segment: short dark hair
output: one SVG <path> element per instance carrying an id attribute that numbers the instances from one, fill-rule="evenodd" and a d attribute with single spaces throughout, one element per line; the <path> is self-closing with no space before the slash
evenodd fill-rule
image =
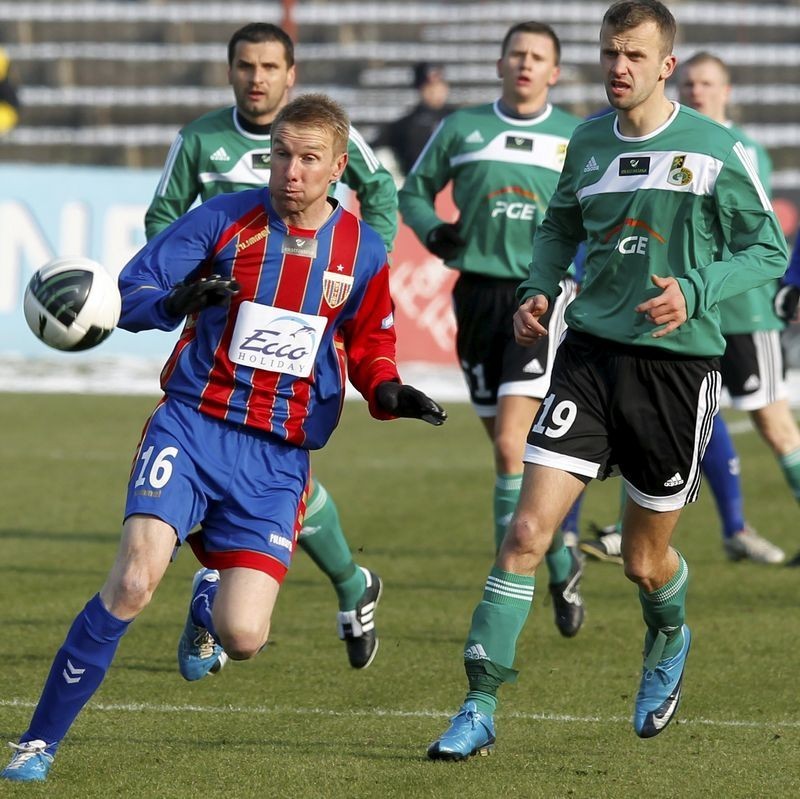
<path id="1" fill-rule="evenodd" d="M 695 66 L 707 63 L 712 63 L 718 66 L 722 72 L 728 84 L 731 80 L 731 74 L 730 69 L 724 61 L 719 57 L 707 51 L 699 51 L 681 63 L 679 67 L 679 71 L 689 67 Z"/>
<path id="2" fill-rule="evenodd" d="M 350 122 L 347 114 L 341 105 L 323 93 L 308 93 L 297 97 L 285 105 L 278 113 L 272 123 L 271 134 L 273 141 L 280 136 L 279 130 L 282 125 L 291 124 L 301 127 L 312 127 L 328 130 L 332 133 L 334 149 L 336 155 L 346 152 L 349 135 Z"/>
<path id="3" fill-rule="evenodd" d="M 501 46 L 501 58 L 505 56 L 507 50 L 512 37 L 517 33 L 529 33 L 543 35 L 551 39 L 554 47 L 556 57 L 555 61 L 557 65 L 560 64 L 561 52 L 561 43 L 556 33 L 550 25 L 536 21 L 526 21 L 512 25 L 504 36 Z"/>
<path id="4" fill-rule="evenodd" d="M 677 26 L 672 14 L 666 6 L 658 0 L 619 0 L 608 8 L 603 18 L 602 27 L 608 26 L 618 31 L 626 31 L 647 22 L 654 22 L 661 34 L 664 56 L 672 53 Z"/>
<path id="5" fill-rule="evenodd" d="M 270 41 L 274 41 L 283 45 L 285 59 L 288 67 L 292 67 L 294 63 L 294 44 L 290 36 L 280 27 L 271 23 L 251 22 L 238 29 L 231 37 L 228 44 L 228 65 L 232 67 L 236 45 L 241 41 L 252 43 L 260 43 Z"/>

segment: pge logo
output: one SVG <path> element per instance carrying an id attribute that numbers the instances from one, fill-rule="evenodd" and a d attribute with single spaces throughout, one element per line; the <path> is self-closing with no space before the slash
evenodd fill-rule
<path id="1" fill-rule="evenodd" d="M 618 251 L 624 254 L 633 254 L 646 255 L 649 238 L 645 236 L 630 236 L 621 238 L 617 246 Z"/>
<path id="2" fill-rule="evenodd" d="M 642 220 L 633 218 L 626 218 L 623 224 L 616 226 L 605 236 L 604 241 L 609 242 L 617 235 L 622 233 L 627 228 L 642 228 L 648 235 L 639 234 L 635 235 L 620 236 L 615 246 L 616 250 L 624 255 L 647 255 L 651 240 L 654 240 L 661 244 L 665 244 L 665 239 Z"/>
<path id="3" fill-rule="evenodd" d="M 536 205 L 517 201 L 511 202 L 503 200 L 497 200 L 494 205 L 491 212 L 491 217 L 503 216 L 515 220 L 530 221 L 536 218 Z"/>

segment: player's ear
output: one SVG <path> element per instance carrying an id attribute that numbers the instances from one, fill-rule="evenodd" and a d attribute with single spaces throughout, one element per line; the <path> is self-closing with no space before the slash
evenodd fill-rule
<path id="1" fill-rule="evenodd" d="M 334 183 L 340 180 L 348 162 L 348 152 L 344 152 L 335 159 L 330 183 Z"/>
<path id="2" fill-rule="evenodd" d="M 293 88 L 295 84 L 296 78 L 296 65 L 292 65 L 287 71 L 287 79 L 286 84 L 289 89 Z"/>

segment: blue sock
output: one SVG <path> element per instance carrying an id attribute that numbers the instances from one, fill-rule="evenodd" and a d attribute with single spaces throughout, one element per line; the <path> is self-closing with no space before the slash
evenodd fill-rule
<path id="1" fill-rule="evenodd" d="M 561 525 L 561 530 L 564 532 L 570 532 L 579 533 L 579 519 L 583 496 L 583 492 L 574 503 L 568 512 Z"/>
<path id="2" fill-rule="evenodd" d="M 717 414 L 714 419 L 712 434 L 702 461 L 702 470 L 711 487 L 722 523 L 723 537 L 728 538 L 745 527 L 743 508 L 743 500 L 740 479 L 739 459 L 726 425 L 721 415 Z"/>
<path id="3" fill-rule="evenodd" d="M 218 579 L 214 580 L 203 580 L 200 584 L 200 589 L 194 596 L 191 602 L 190 609 L 193 623 L 208 630 L 212 637 L 219 643 L 219 639 L 214 629 L 212 614 L 214 601 L 219 585 Z"/>
<path id="4" fill-rule="evenodd" d="M 105 609 L 97 593 L 78 615 L 72 625 L 62 646 L 56 655 L 29 728 L 21 738 L 20 742 L 41 739 L 49 744 L 48 750 L 53 753 L 83 707 L 100 685 L 113 659 L 119 642 L 131 622 L 117 619 Z"/>

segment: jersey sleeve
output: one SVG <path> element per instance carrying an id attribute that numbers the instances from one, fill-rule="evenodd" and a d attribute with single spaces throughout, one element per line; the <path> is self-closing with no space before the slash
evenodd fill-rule
<path id="1" fill-rule="evenodd" d="M 358 131 L 351 127 L 348 145 L 348 162 L 341 180 L 354 191 L 359 201 L 361 216 L 381 237 L 388 252 L 392 250 L 398 227 L 398 209 L 397 190 L 392 175 L 383 167 L 370 147 Z"/>
<path id="2" fill-rule="evenodd" d="M 182 131 L 175 139 L 170 147 L 162 173 L 153 198 L 145 214 L 145 236 L 150 240 L 186 212 L 200 193 L 202 188 L 197 174 L 197 144 L 195 137 L 185 136 Z"/>
<path id="3" fill-rule="evenodd" d="M 568 149 L 564 167 L 542 222 L 535 232 L 529 275 L 517 288 L 517 298 L 521 302 L 540 293 L 552 301 L 560 292 L 559 283 L 569 273 L 580 244 L 585 238 L 581 208 L 575 189 L 574 171 L 577 157 L 571 157 Z"/>
<path id="4" fill-rule="evenodd" d="M 378 406 L 375 395 L 375 389 L 382 381 L 400 381 L 396 365 L 396 337 L 393 318 L 393 305 L 389 288 L 389 264 L 385 264 L 370 280 L 356 314 L 341 327 L 347 357 L 349 378 L 368 403 L 371 415 L 378 419 L 391 419 L 396 417 L 384 411 Z"/>
<path id="5" fill-rule="evenodd" d="M 444 222 L 437 215 L 435 209 L 435 198 L 450 179 L 449 136 L 449 127 L 445 118 L 436 128 L 408 175 L 398 195 L 400 212 L 404 221 L 414 232 L 424 245 L 429 233 Z"/>
<path id="6" fill-rule="evenodd" d="M 737 142 L 722 166 L 714 188 L 714 198 L 723 238 L 730 255 L 723 259 L 704 265 L 697 265 L 678 281 L 686 299 L 687 313 L 690 318 L 702 316 L 713 306 L 727 298 L 757 287 L 782 276 L 786 268 L 788 253 L 786 242 L 766 191 L 741 143 Z"/>
<path id="7" fill-rule="evenodd" d="M 222 231 L 218 217 L 205 206 L 201 206 L 182 216 L 169 231 L 158 235 L 144 246 L 122 269 L 118 283 L 122 299 L 122 309 L 118 327 L 133 332 L 150 329 L 173 330 L 183 321 L 183 317 L 177 318 L 166 313 L 162 302 L 176 284 L 194 275 L 214 257 L 216 243 Z"/>

